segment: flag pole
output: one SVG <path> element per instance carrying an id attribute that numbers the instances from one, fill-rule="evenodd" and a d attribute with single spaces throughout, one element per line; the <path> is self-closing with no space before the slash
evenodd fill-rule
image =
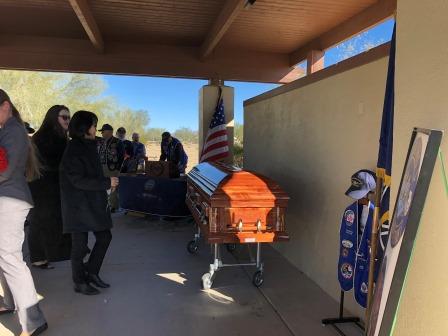
<path id="1" fill-rule="evenodd" d="M 368 325 L 370 317 L 374 286 L 375 259 L 376 259 L 378 243 L 378 235 L 380 227 L 380 218 L 381 196 L 383 184 L 383 178 L 381 174 L 377 174 L 377 177 L 375 193 L 375 205 L 373 217 L 373 222 L 371 236 L 371 250 L 369 267 L 368 286 L 367 304 L 366 317 L 366 327 L 365 329 L 367 333 Z"/>

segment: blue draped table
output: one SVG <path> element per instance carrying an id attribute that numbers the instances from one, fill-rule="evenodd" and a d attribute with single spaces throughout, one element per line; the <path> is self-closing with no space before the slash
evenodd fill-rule
<path id="1" fill-rule="evenodd" d="M 161 216 L 189 216 L 190 212 L 186 205 L 185 200 L 187 189 L 186 177 L 174 178 L 169 178 L 155 177 L 143 175 L 135 176 L 120 176 L 119 193 L 119 200 L 121 208 L 126 210 Z"/>

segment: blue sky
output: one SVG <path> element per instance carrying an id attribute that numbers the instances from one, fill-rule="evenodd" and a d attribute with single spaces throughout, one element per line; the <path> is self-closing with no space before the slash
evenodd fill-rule
<path id="1" fill-rule="evenodd" d="M 136 109 L 148 110 L 151 120 L 149 127 L 167 128 L 171 132 L 181 127 L 188 127 L 197 131 L 198 125 L 198 96 L 200 88 L 208 82 L 204 80 L 193 80 L 149 77 L 103 75 L 109 87 L 105 94 L 113 96 L 123 105 Z M 345 42 L 341 45 L 327 50 L 325 54 L 325 66 L 328 66 L 362 51 L 390 40 L 393 26 L 393 20 L 389 20 Z M 235 121 L 243 123 L 243 104 L 245 100 L 277 87 L 275 84 L 232 82 L 226 82 L 226 84 L 235 88 Z"/>

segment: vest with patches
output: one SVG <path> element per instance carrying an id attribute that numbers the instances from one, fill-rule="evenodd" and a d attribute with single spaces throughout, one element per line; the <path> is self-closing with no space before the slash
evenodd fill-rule
<path id="1" fill-rule="evenodd" d="M 368 208 L 367 220 L 366 218 L 365 226 L 360 236 L 361 228 L 361 223 L 358 202 L 354 202 L 345 209 L 342 219 L 340 230 L 340 252 L 338 266 L 338 279 L 342 290 L 348 291 L 354 288 L 354 295 L 357 302 L 365 308 L 367 304 L 368 274 L 369 270 L 370 254 L 369 242 L 373 216 L 374 206 L 370 201 L 369 205 L 363 206 L 363 210 Z"/>

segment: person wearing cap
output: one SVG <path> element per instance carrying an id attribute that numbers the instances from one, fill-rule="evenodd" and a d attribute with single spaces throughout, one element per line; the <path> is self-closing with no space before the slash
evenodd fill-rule
<path id="1" fill-rule="evenodd" d="M 160 161 L 167 161 L 171 162 L 176 166 L 179 173 L 184 175 L 187 165 L 188 161 L 188 157 L 184 150 L 182 143 L 178 139 L 174 137 L 168 132 L 164 132 L 162 135 L 161 150 Z"/>
<path id="2" fill-rule="evenodd" d="M 369 170 L 361 170 L 352 175 L 351 180 L 351 185 L 348 189 L 345 194 L 355 201 L 345 209 L 341 222 L 340 231 L 340 253 L 338 265 L 338 280 L 343 291 L 348 291 L 354 288 L 355 299 L 362 307 L 366 308 L 367 303 L 368 276 L 370 256 L 370 236 L 374 209 L 374 205 L 369 199 L 369 195 L 374 192 L 376 185 L 376 178 L 374 173 Z"/>
<path id="3" fill-rule="evenodd" d="M 100 160 L 103 168 L 103 172 L 106 177 L 118 177 L 121 171 L 125 153 L 123 143 L 117 138 L 113 136 L 113 127 L 108 124 L 104 124 L 100 130 L 98 131 L 102 133 L 102 139 L 99 146 L 99 150 Z M 111 212 L 115 212 L 119 208 L 118 195 L 118 190 L 114 189 L 109 195 L 109 199 L 111 210 Z"/>

